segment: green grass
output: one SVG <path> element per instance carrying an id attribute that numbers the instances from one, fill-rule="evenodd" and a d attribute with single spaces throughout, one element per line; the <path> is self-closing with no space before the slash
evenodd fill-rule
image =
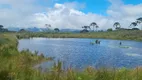
<path id="1" fill-rule="evenodd" d="M 17 33 L 17 36 L 19 39 L 24 38 L 40 37 L 55 38 L 97 38 L 110 39 L 125 40 L 131 40 L 142 41 L 142 31 L 128 30 L 119 30 L 121 31 L 117 31 L 103 32 L 97 32 L 83 33 L 48 33 L 42 32 L 32 33 L 28 32 L 30 33 Z"/>
<path id="2" fill-rule="evenodd" d="M 18 79 L 23 80 L 34 80 L 31 78 L 35 78 L 30 76 L 32 76 L 36 74 L 36 70 L 33 69 L 33 67 L 34 65 L 46 60 L 50 60 L 52 58 L 46 58 L 42 55 L 38 55 L 34 53 L 32 53 L 28 50 L 24 50 L 20 52 L 17 49 L 18 42 L 16 36 L 11 34 L 0 34 L 0 40 L 1 38 L 0 43 L 0 80 L 20 80 Z"/>
<path id="3" fill-rule="evenodd" d="M 60 61 L 54 64 L 50 71 L 42 72 L 41 73 L 40 69 L 34 69 L 33 66 L 43 61 L 51 60 L 51 58 L 46 58 L 42 55 L 37 55 L 37 52 L 33 53 L 32 54 L 29 50 L 25 50 L 20 52 L 17 50 L 17 46 L 18 44 L 17 39 L 15 36 L 15 34 L 10 34 L 6 33 L 4 34 L 0 34 L 0 80 L 142 80 L 142 68 L 140 67 L 138 67 L 134 69 L 120 68 L 122 69 L 112 69 L 104 68 L 96 69 L 92 67 L 88 67 L 88 68 L 82 71 L 78 71 L 71 68 L 66 69 L 63 69 L 63 63 Z M 98 34 L 100 35 L 99 31 L 98 33 L 91 33 L 83 34 L 79 34 L 63 33 L 57 34 L 49 33 L 51 34 L 36 33 L 32 33 L 30 36 L 33 35 L 33 37 L 40 37 L 35 35 L 36 34 L 41 34 L 40 38 L 41 37 L 43 37 L 43 35 L 47 37 L 52 37 L 54 34 L 54 37 L 60 36 L 60 37 L 69 35 L 71 37 L 72 35 L 72 37 L 81 35 L 85 37 L 88 35 L 92 35 L 90 37 L 94 35 L 95 36 Z M 105 35 L 114 33 L 116 32 L 111 32 L 109 33 L 105 32 L 101 34 Z M 24 35 L 28 33 L 23 33 L 19 36 Z M 28 35 L 29 36 L 29 32 Z M 105 34 L 106 33 L 108 34 Z"/>

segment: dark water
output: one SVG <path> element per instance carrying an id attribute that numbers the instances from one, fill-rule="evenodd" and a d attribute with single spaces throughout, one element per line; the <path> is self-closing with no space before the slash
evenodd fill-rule
<path id="1" fill-rule="evenodd" d="M 101 42 L 101 44 L 96 44 L 92 45 L 89 43 L 95 41 L 95 39 L 92 39 L 72 38 L 33 38 L 31 39 L 25 39 L 19 40 L 19 46 L 18 48 L 20 51 L 24 49 L 28 49 L 31 51 L 39 51 L 40 53 L 44 53 L 45 56 L 54 57 L 55 57 L 55 60 L 60 60 L 64 62 L 64 66 L 70 66 L 76 69 L 83 69 L 87 67 L 88 66 L 92 66 L 97 68 L 102 67 L 118 67 L 116 68 L 122 67 L 133 68 L 137 66 L 142 66 L 142 42 L 129 41 L 117 40 L 99 39 Z M 47 62 L 43 62 L 43 63 L 39 65 L 41 66 L 44 68 L 45 68 L 51 65 L 53 63 Z M 122 44 L 120 47 L 119 43 L 122 42 Z"/>

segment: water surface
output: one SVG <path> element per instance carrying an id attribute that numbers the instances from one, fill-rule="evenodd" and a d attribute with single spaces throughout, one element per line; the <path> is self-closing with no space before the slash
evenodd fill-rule
<path id="1" fill-rule="evenodd" d="M 77 38 L 33 38 L 29 39 L 25 39 L 19 40 L 19 44 L 18 48 L 20 51 L 24 49 L 28 49 L 31 51 L 39 51 L 39 53 L 43 53 L 45 56 L 54 57 L 55 57 L 55 60 L 60 60 L 64 62 L 64 65 L 65 67 L 70 66 L 76 69 L 83 69 L 87 67 L 88 66 L 92 66 L 97 68 L 102 67 L 122 67 L 133 68 L 137 66 L 142 66 L 142 42 L 131 41 L 121 40 L 115 40 L 103 39 L 99 39 L 101 42 L 101 44 L 97 44 L 91 45 L 90 42 L 93 42 L 97 39 Z M 44 67 L 44 68 L 51 65 L 51 63 L 47 62 L 43 62 L 40 66 Z M 122 44 L 120 47 L 119 43 L 122 42 Z"/>

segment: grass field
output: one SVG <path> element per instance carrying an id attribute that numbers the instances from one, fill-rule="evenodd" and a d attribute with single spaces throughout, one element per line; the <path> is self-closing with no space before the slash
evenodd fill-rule
<path id="1" fill-rule="evenodd" d="M 142 41 L 142 31 L 139 31 L 135 30 L 137 31 L 131 30 L 119 30 L 121 31 L 117 31 L 103 32 L 97 32 L 83 33 L 43 33 L 45 32 L 32 33 L 28 32 L 30 33 L 17 33 L 17 36 L 19 39 L 24 38 L 38 37 L 42 37 L 55 38 L 96 38 L 111 39 L 126 40 L 131 40 Z"/>
<path id="2" fill-rule="evenodd" d="M 1 33 L 0 36 L 0 80 L 142 80 L 142 68 L 140 67 L 138 67 L 134 69 L 130 69 L 124 68 L 119 69 L 113 68 L 114 69 L 103 68 L 97 69 L 88 66 L 88 68 L 81 71 L 74 70 L 71 68 L 66 69 L 68 70 L 63 70 L 62 67 L 62 62 L 58 61 L 58 62 L 54 64 L 50 71 L 45 72 L 41 72 L 40 69 L 34 69 L 33 66 L 41 62 L 46 60 L 47 61 L 51 60 L 51 58 L 46 58 L 42 55 L 37 55 L 37 53 L 32 53 L 28 50 L 25 50 L 20 52 L 17 50 L 18 40 L 16 36 L 14 35 L 18 35 L 19 38 L 39 37 L 60 37 L 67 38 L 65 37 L 79 38 L 77 37 L 86 38 L 104 38 L 119 39 L 142 40 L 141 34 L 141 31 L 135 31 L 131 32 L 127 31 L 125 32 L 107 32 L 87 33 L 80 33 L 82 34 L 76 33 L 58 33 L 60 34 L 54 33 L 17 33 L 11 34 L 13 33 Z M 124 38 L 124 35 L 127 35 L 127 37 L 125 36 Z"/>

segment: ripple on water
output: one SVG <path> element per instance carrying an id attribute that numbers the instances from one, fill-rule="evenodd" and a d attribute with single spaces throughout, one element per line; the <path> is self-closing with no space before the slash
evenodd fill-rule
<path id="1" fill-rule="evenodd" d="M 126 53 L 127 56 L 138 57 L 142 57 L 142 55 L 134 53 Z"/>
<path id="2" fill-rule="evenodd" d="M 117 40 L 99 39 L 101 40 L 101 44 L 97 45 L 98 44 L 90 45 L 90 42 L 94 41 L 96 39 L 92 39 L 72 38 L 34 38 L 32 39 L 25 39 L 19 40 L 19 44 L 18 48 L 20 51 L 24 49 L 28 49 L 31 51 L 37 51 L 40 53 L 44 53 L 45 56 L 54 57 L 55 57 L 55 60 L 59 60 L 57 59 L 64 61 L 66 64 L 66 66 L 71 65 L 74 67 L 72 68 L 84 68 L 88 66 L 100 67 L 103 66 L 115 65 L 115 67 L 132 67 L 140 65 L 142 65 L 142 42 L 129 41 Z M 45 62 L 41 64 L 42 66 L 47 67 L 47 65 L 51 65 L 47 62 Z M 119 45 L 120 41 L 122 42 L 122 46 Z"/>

